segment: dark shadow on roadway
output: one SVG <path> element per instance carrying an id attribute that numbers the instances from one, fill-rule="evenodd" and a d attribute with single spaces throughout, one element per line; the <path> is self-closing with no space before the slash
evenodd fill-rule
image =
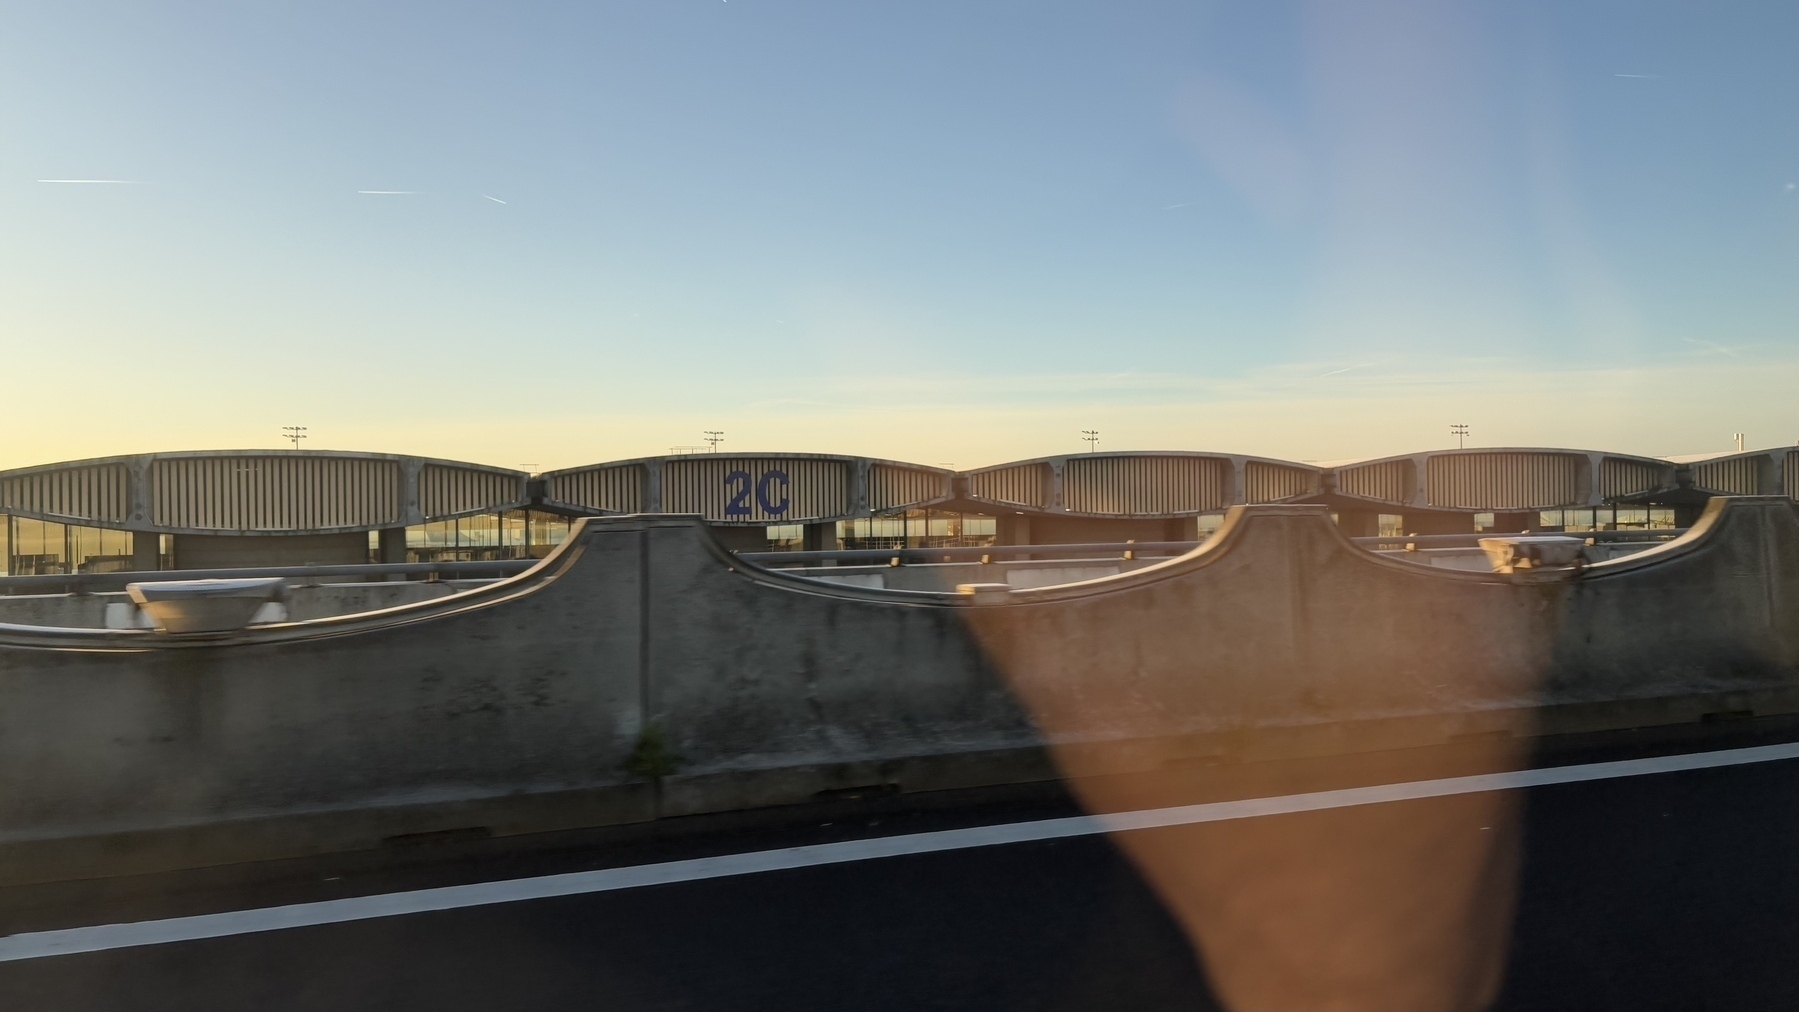
<path id="1" fill-rule="evenodd" d="M 962 851 L 0 965 L 0 1009 L 422 1009 L 797 1010 L 879 1009 L 1215 1009 L 1186 939 L 1133 869 L 1105 839 L 1087 838 Z M 1799 761 L 1532 789 L 1528 796 L 1522 886 L 1499 1009 L 1794 1009 L 1799 996 Z M 935 801 L 804 810 L 805 825 L 715 820 L 689 836 L 493 841 L 372 862 L 368 856 L 0 892 L 4 931 L 150 917 L 774 847 L 839 838 L 1068 815 L 1069 803 L 1046 792 L 968 794 L 969 807 Z M 1543 742 L 1541 762 L 1563 764 L 1799 739 L 1791 720 L 1759 720 L 1733 726 Z M 1217 794 L 1250 795 L 1267 771 L 1247 767 L 1205 773 Z M 1304 834 L 1312 814 L 1276 816 Z"/>

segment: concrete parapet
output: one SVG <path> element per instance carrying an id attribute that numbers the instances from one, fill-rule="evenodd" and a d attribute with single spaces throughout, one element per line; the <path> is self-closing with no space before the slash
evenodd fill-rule
<path id="1" fill-rule="evenodd" d="M 1591 729 L 1799 703 L 1799 517 L 1786 499 L 1716 500 L 1690 535 L 1648 551 L 1583 568 L 1498 574 L 1433 569 L 1384 558 L 1349 544 L 1321 506 L 1237 507 L 1211 541 L 1178 558 L 1082 583 L 980 594 L 869 590 L 769 572 L 725 553 L 698 518 L 630 517 L 587 520 L 560 550 L 526 574 L 451 596 L 349 615 L 184 637 L 124 630 L 0 628 L 0 879 L 60 877 L 367 846 L 386 836 L 478 826 L 489 832 L 520 832 L 802 801 L 836 792 L 970 786 L 1051 777 L 1044 742 L 1065 774 L 1086 778 L 1199 761 L 1402 747 L 1469 735 L 1526 735 L 1545 725 Z"/>

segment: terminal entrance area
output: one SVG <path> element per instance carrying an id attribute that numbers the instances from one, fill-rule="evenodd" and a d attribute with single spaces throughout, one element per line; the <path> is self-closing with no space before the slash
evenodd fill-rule
<path id="1" fill-rule="evenodd" d="M 167 555 L 169 538 L 101 528 L 59 523 L 28 518 L 0 515 L 0 559 L 5 565 L 0 575 L 67 575 L 134 571 L 133 552 L 139 537 L 155 545 L 158 555 Z"/>
<path id="2" fill-rule="evenodd" d="M 996 517 L 977 513 L 922 508 L 887 515 L 836 522 L 838 548 L 845 550 L 864 549 L 986 547 L 996 544 L 998 521 Z"/>

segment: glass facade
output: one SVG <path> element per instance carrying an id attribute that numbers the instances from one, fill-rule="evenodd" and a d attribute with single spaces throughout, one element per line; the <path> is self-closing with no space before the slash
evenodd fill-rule
<path id="1" fill-rule="evenodd" d="M 766 528 L 767 551 L 798 551 L 804 549 L 805 524 L 785 524 L 783 525 L 771 525 Z"/>
<path id="2" fill-rule="evenodd" d="M 0 558 L 5 562 L 4 575 L 67 575 L 79 573 L 126 572 L 132 570 L 133 534 L 129 532 L 0 515 Z"/>
<path id="3" fill-rule="evenodd" d="M 1675 526 L 1675 511 L 1671 508 L 1618 506 L 1608 507 L 1540 511 L 1538 531 L 1580 532 L 1612 530 L 1672 530 Z"/>
<path id="4" fill-rule="evenodd" d="M 837 537 L 840 548 L 847 549 L 937 548 L 948 547 L 986 547 L 995 544 L 997 533 L 997 518 L 983 514 L 925 509 L 913 509 L 899 513 L 837 522 Z"/>
<path id="5" fill-rule="evenodd" d="M 543 558 L 565 540 L 574 521 L 570 517 L 530 510 L 515 510 L 492 514 L 484 514 L 427 523 L 406 528 L 407 562 L 461 562 Z M 378 535 L 371 535 L 371 552 L 376 551 Z"/>

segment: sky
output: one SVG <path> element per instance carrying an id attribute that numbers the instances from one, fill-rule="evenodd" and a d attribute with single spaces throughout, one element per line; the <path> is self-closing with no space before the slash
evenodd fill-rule
<path id="1" fill-rule="evenodd" d="M 724 430 L 724 449 L 854 453 L 961 467 L 1084 449 L 1081 429 L 1100 431 L 1099 449 L 1199 449 L 1329 461 L 1450 446 L 1449 424 L 1470 424 L 1474 444 L 1590 447 L 1662 455 L 1799 443 L 1799 6 L 1787 3 L 1390 0 L 1303 3 L 711 0 L 550 3 L 75 3 L 9 5 L 0 64 L 0 468 L 124 452 L 281 446 L 281 426 L 307 425 L 308 447 L 419 453 L 537 470 L 664 452 Z"/>

